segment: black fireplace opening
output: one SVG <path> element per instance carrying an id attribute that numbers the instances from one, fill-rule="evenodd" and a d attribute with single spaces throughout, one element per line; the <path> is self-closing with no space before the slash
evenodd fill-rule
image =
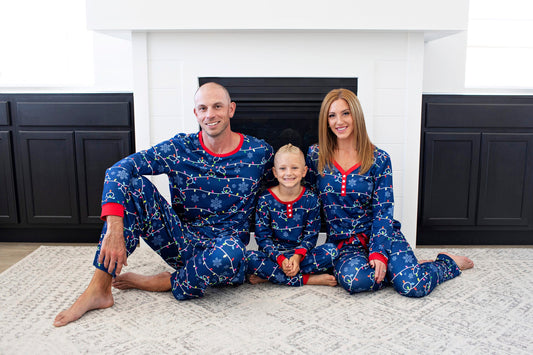
<path id="1" fill-rule="evenodd" d="M 330 90 L 338 88 L 346 88 L 357 94 L 357 78 L 344 77 L 340 78 L 262 77 L 202 77 L 198 79 L 200 85 L 209 82 L 216 82 L 227 88 L 232 99 L 237 105 L 236 112 L 231 121 L 231 126 L 233 131 L 253 136 L 265 140 L 276 150 L 283 145 L 289 143 L 300 147 L 305 155 L 309 146 L 318 142 L 318 119 L 321 103 L 324 97 Z"/>

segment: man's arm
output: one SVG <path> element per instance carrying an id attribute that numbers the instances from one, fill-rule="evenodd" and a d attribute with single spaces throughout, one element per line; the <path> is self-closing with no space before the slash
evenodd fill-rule
<path id="1" fill-rule="evenodd" d="M 107 217 L 106 215 L 107 227 L 106 233 L 103 239 L 98 260 L 99 263 L 103 263 L 108 272 L 111 273 L 115 270 L 115 275 L 119 275 L 123 266 L 127 266 L 127 254 L 124 237 L 124 228 L 123 217 L 108 215 Z"/>

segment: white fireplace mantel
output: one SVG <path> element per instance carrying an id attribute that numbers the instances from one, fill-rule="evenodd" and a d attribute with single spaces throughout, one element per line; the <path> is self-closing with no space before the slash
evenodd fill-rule
<path id="1" fill-rule="evenodd" d="M 104 31 L 115 30 L 150 31 L 243 30 L 343 30 L 366 31 L 400 31 L 423 32 L 426 40 L 444 36 L 467 29 L 468 19 L 468 0 L 408 0 L 404 1 L 392 0 L 339 0 L 332 2 L 313 0 L 273 0 L 265 1 L 233 0 L 221 1 L 213 0 L 191 1 L 169 0 L 87 0 L 87 24 L 89 29 Z"/>

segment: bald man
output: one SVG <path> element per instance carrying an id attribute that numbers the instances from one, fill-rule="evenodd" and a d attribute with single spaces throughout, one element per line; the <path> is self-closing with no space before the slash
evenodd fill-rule
<path id="1" fill-rule="evenodd" d="M 115 303 L 110 288 L 126 289 L 135 288 L 150 291 L 171 291 L 176 299 L 181 300 L 201 297 L 209 286 L 243 283 L 245 274 L 245 246 L 249 241 L 249 221 L 263 180 L 271 168 L 273 160 L 273 148 L 264 141 L 232 131 L 230 121 L 235 112 L 236 106 L 225 87 L 215 83 L 206 83 L 196 90 L 194 112 L 201 131 L 193 134 L 180 134 L 149 149 L 133 154 L 118 162 L 106 171 L 102 201 L 102 218 L 105 222 L 94 260 L 95 272 L 87 288 L 71 307 L 56 316 L 54 325 L 59 327 L 76 320 L 90 310 L 110 307 Z M 140 237 L 176 271 L 146 276 L 133 273 L 120 273 L 128 258 L 138 245 Z M 167 201 L 144 175 L 166 174 L 170 180 L 171 204 Z"/>

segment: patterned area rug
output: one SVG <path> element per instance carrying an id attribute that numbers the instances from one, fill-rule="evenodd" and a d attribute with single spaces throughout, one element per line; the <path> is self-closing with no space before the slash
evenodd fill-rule
<path id="1" fill-rule="evenodd" d="M 339 287 L 311 286 L 291 288 L 268 284 L 209 289 L 203 299 L 177 302 L 170 293 L 153 293 L 134 290 L 114 290 L 115 305 L 108 309 L 89 312 L 79 320 L 63 328 L 54 328 L 51 323 L 56 314 L 74 301 L 87 285 L 94 270 L 91 265 L 94 247 L 42 247 L 0 275 L 0 354 L 146 354 L 150 353 L 173 354 L 322 354 L 326 353 L 391 354 L 465 353 L 478 354 L 533 354 L 533 249 L 449 249 L 453 253 L 470 255 L 476 265 L 474 269 L 465 271 L 461 276 L 443 284 L 430 295 L 422 299 L 410 299 L 400 296 L 390 287 L 375 293 L 349 295 Z M 148 247 L 142 246 L 131 256 L 127 270 L 147 274 L 170 270 Z M 435 258 L 437 249 L 419 249 L 415 252 L 419 258 Z"/>

